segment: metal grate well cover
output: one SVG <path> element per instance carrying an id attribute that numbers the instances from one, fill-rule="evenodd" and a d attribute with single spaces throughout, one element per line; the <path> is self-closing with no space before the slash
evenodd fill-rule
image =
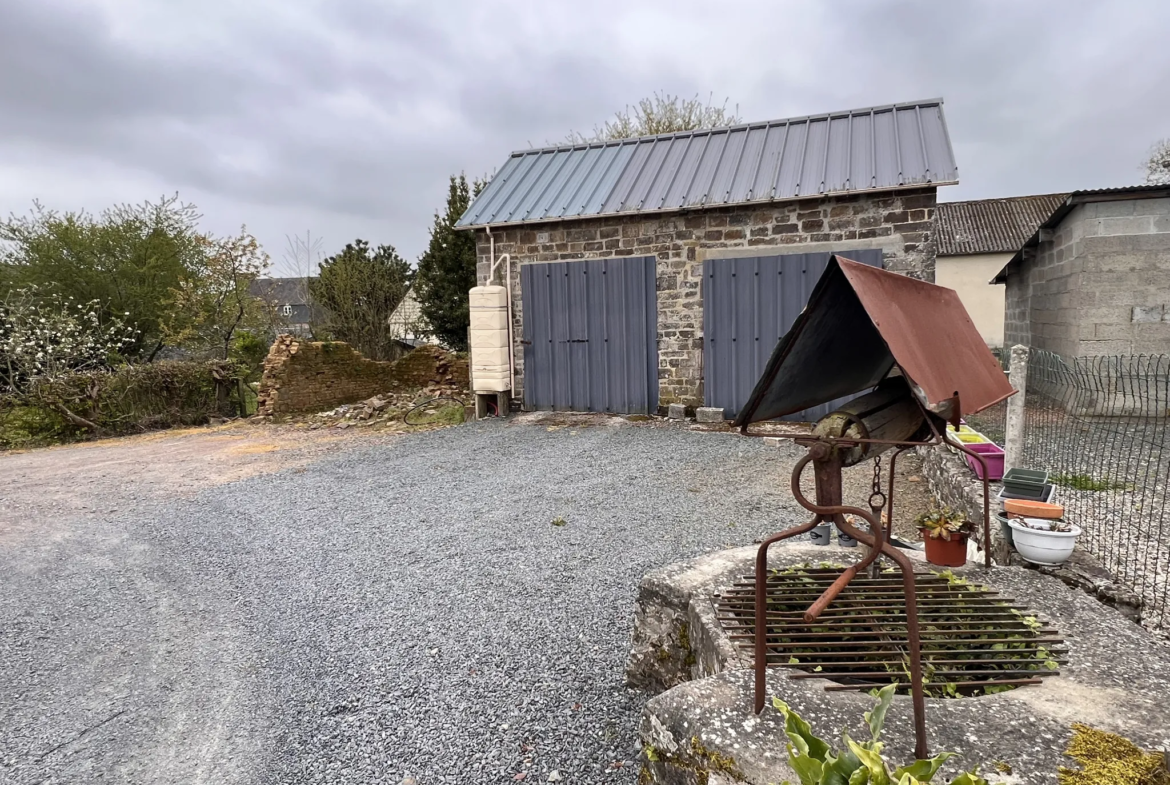
<path id="1" fill-rule="evenodd" d="M 825 678 L 834 682 L 826 690 L 868 690 L 892 683 L 909 690 L 905 597 L 900 574 L 892 569 L 875 578 L 858 575 L 816 621 L 804 622 L 803 613 L 841 573 L 837 567 L 798 567 L 768 572 L 768 664 L 804 670 L 790 678 Z M 929 695 L 955 697 L 992 693 L 1023 685 L 1040 683 L 1042 677 L 1058 674 L 1067 652 L 1059 633 L 991 589 L 942 573 L 916 573 L 925 685 Z M 746 576 L 716 598 L 717 618 L 734 642 L 750 652 L 754 645 L 754 576 Z"/>

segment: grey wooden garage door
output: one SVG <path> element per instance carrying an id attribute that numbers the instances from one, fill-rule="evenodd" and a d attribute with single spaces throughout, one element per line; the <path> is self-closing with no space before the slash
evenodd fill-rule
<path id="1" fill-rule="evenodd" d="M 779 340 L 789 329 L 806 304 L 811 293 L 831 257 L 831 253 L 818 253 L 705 260 L 703 274 L 704 334 L 704 396 L 706 405 L 723 408 L 726 417 L 734 417 L 746 402 Z M 881 249 L 843 251 L 841 256 L 872 266 L 882 267 Z M 800 421 L 814 421 L 839 406 L 840 402 L 831 403 L 783 418 Z"/>
<path id="2" fill-rule="evenodd" d="M 521 267 L 524 407 L 531 410 L 547 410 L 634 413 L 652 413 L 658 405 L 658 375 L 655 259 L 651 257 L 526 264 Z"/>

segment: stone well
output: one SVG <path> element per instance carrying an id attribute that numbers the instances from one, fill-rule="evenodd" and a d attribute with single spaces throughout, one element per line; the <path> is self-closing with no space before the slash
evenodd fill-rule
<path id="1" fill-rule="evenodd" d="M 1118 733 L 1148 748 L 1170 745 L 1170 649 L 1115 610 L 1049 576 L 1018 567 L 997 567 L 989 571 L 971 565 L 954 571 L 971 582 L 994 588 L 1060 632 L 1068 647 L 1067 663 L 1040 684 L 982 697 L 927 698 L 926 719 L 931 754 L 952 750 L 964 755 L 942 771 L 954 773 L 977 764 L 991 782 L 1053 783 L 1075 721 Z M 716 618 L 715 597 L 754 569 L 755 546 L 716 552 L 690 561 L 669 565 L 645 576 L 640 587 L 626 680 L 632 686 L 659 693 L 648 701 L 639 730 L 644 747 L 642 782 L 669 785 L 770 784 L 799 780 L 788 766 L 782 717 L 769 704 L 759 716 L 752 714 L 752 659 L 730 639 Z M 825 692 L 828 681 L 820 678 L 790 679 L 796 669 L 776 666 L 768 673 L 768 693 L 782 698 L 824 738 L 839 742 L 842 729 L 856 738 L 867 738 L 862 715 L 875 701 L 865 692 Z M 768 566 L 779 569 L 827 560 L 845 564 L 860 558 L 856 550 L 799 543 L 773 546 Z M 913 758 L 912 713 L 909 696 L 896 696 L 883 735 L 890 758 L 901 763 Z M 996 763 L 1011 767 L 1011 775 L 996 776 Z"/>

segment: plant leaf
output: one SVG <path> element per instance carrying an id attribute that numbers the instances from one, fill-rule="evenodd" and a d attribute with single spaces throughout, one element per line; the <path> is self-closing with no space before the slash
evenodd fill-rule
<path id="1" fill-rule="evenodd" d="M 894 773 L 894 777 L 901 777 L 905 774 L 909 774 L 919 781 L 929 782 L 943 764 L 949 759 L 956 756 L 957 753 L 943 752 L 930 759 L 920 759 L 909 765 L 897 768 Z"/>
<path id="2" fill-rule="evenodd" d="M 830 750 L 829 744 L 812 733 L 811 726 L 785 703 L 774 697 L 774 704 L 785 715 L 785 733 L 799 752 L 819 761 L 824 761 Z"/>
<path id="3" fill-rule="evenodd" d="M 807 755 L 803 754 L 794 755 L 790 753 L 790 763 L 793 769 L 799 776 L 802 785 L 820 785 L 823 768 L 823 764 L 819 761 Z"/>
<path id="4" fill-rule="evenodd" d="M 869 771 L 863 767 L 857 769 L 851 776 L 847 785 L 868 785 L 869 781 Z"/>
<path id="5" fill-rule="evenodd" d="M 988 781 L 977 774 L 977 767 L 969 772 L 965 772 L 952 779 L 950 785 L 989 785 Z"/>
<path id="6" fill-rule="evenodd" d="M 891 704 L 897 687 L 897 684 L 889 684 L 879 691 L 877 704 L 873 710 L 865 713 L 864 718 L 870 729 L 872 739 L 876 742 L 879 738 L 885 721 L 886 715 Z"/>
<path id="7" fill-rule="evenodd" d="M 867 744 L 860 744 L 847 737 L 846 739 L 849 748 L 858 758 L 869 774 L 868 785 L 891 785 L 888 771 L 881 753 L 881 742 L 871 742 Z"/>
<path id="8" fill-rule="evenodd" d="M 824 768 L 820 785 L 850 785 L 850 778 L 858 771 L 865 772 L 857 758 L 850 751 L 846 750 L 839 756 L 826 755 Z"/>

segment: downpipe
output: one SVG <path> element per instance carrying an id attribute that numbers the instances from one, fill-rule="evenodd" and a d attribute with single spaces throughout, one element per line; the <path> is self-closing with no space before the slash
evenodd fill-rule
<path id="1" fill-rule="evenodd" d="M 494 238 L 490 225 L 484 225 L 489 241 L 489 258 L 490 266 L 488 280 L 489 284 L 496 279 L 496 271 L 500 262 L 505 262 L 505 278 L 503 284 L 507 292 L 507 315 L 509 374 L 509 396 L 513 393 L 515 386 L 514 340 L 513 331 L 513 295 L 511 283 L 511 263 L 510 254 L 503 254 L 497 261 L 494 250 Z"/>

